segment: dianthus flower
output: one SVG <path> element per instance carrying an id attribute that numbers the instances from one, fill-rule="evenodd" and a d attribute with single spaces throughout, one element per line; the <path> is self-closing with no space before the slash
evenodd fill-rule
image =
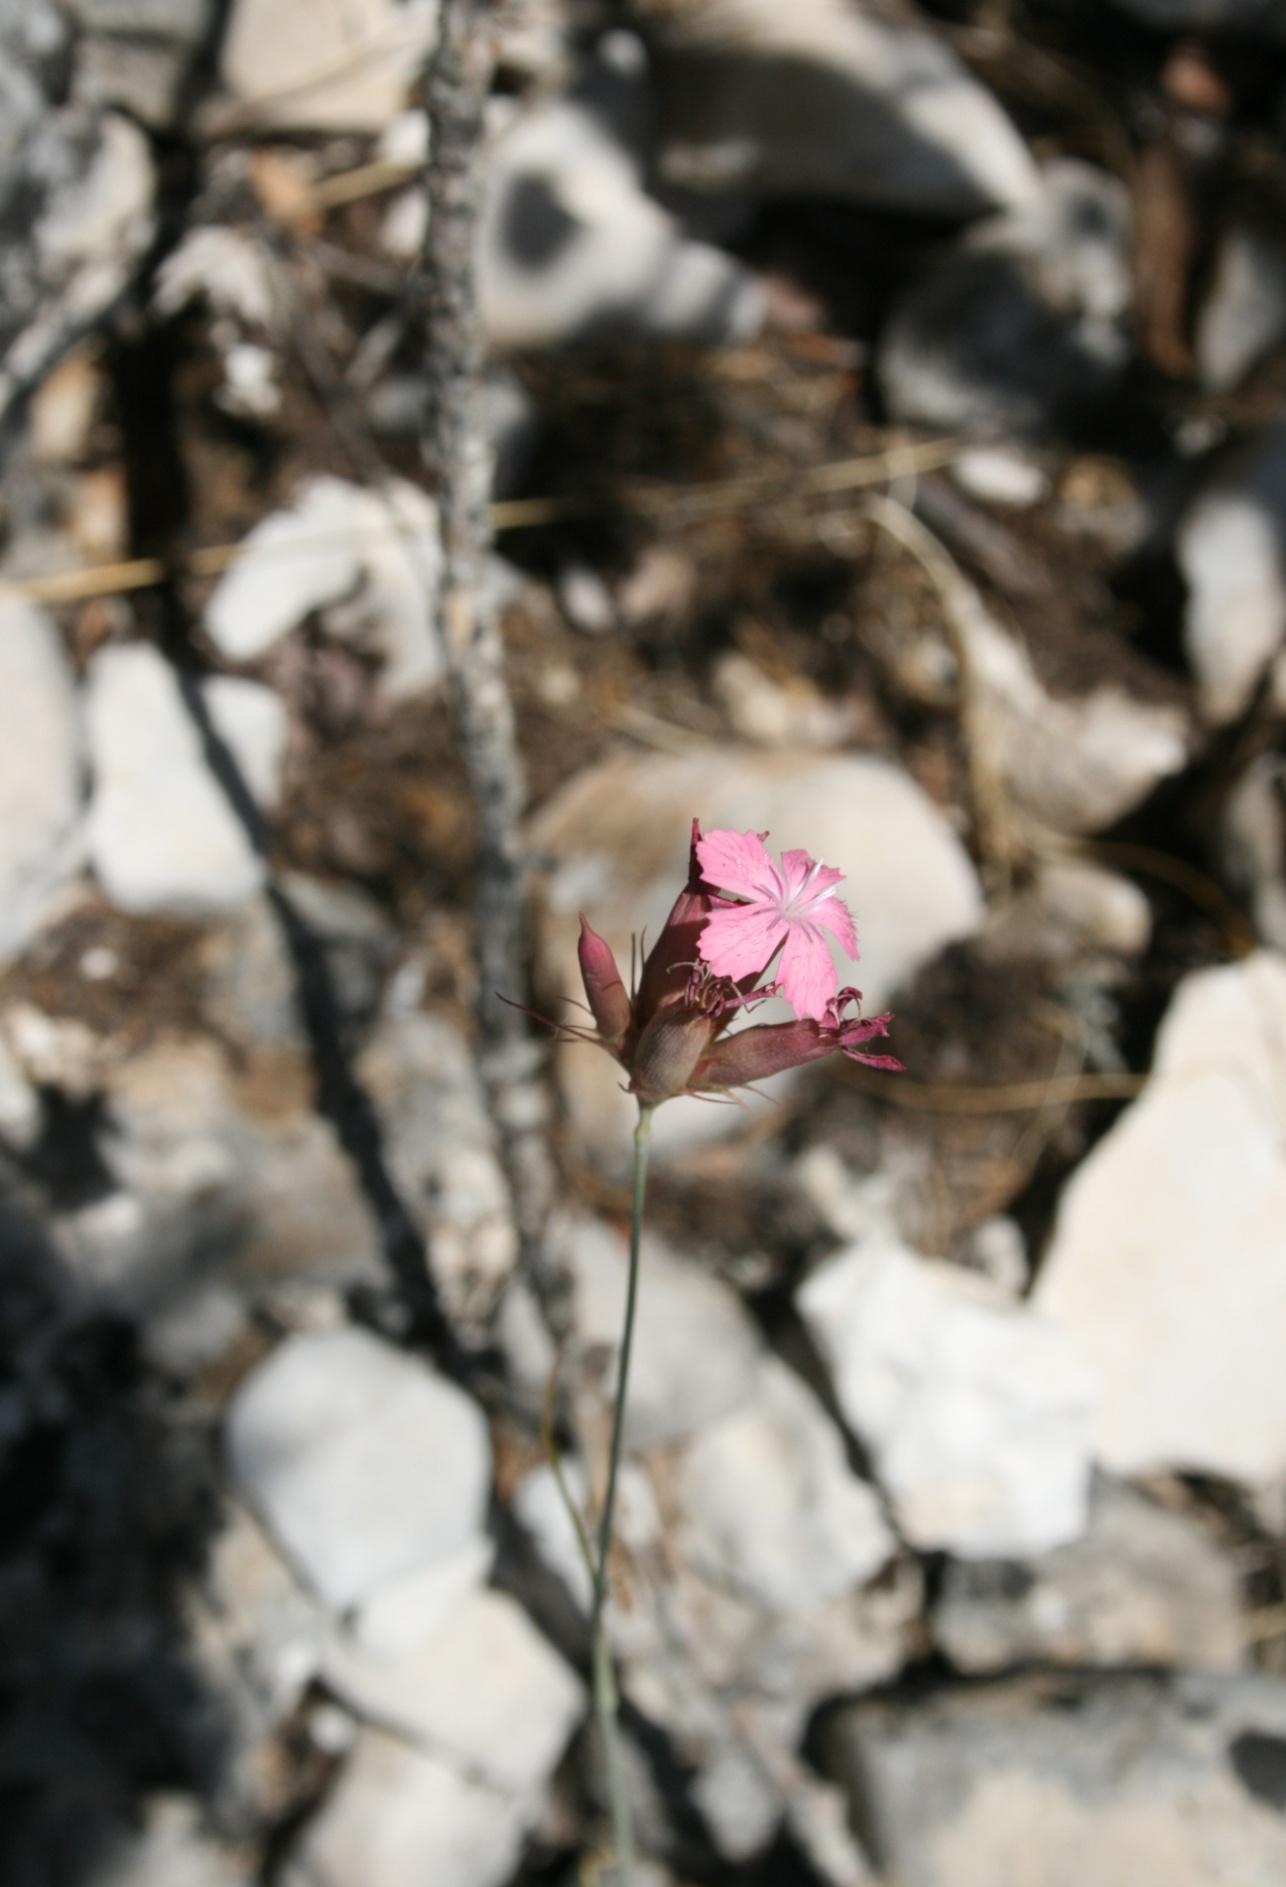
<path id="1" fill-rule="evenodd" d="M 887 1034 L 891 1015 L 860 1016 L 860 991 L 839 985 L 823 932 L 835 936 L 850 957 L 858 955 L 854 920 L 834 894 L 843 874 L 791 850 L 774 866 L 759 835 L 716 831 L 704 836 L 694 819 L 688 879 L 643 966 L 636 991 L 627 992 L 611 948 L 582 917 L 578 951 L 582 979 L 595 1030 L 564 1024 L 564 1034 L 605 1048 L 629 1075 L 628 1089 L 646 1109 L 683 1093 L 715 1098 L 759 1079 L 837 1053 L 875 1068 L 896 1071 L 902 1066 L 893 1056 L 867 1053 L 864 1045 Z M 778 993 L 792 1003 L 798 1019 L 725 1033 L 737 1016 Z M 763 979 L 780 954 L 775 977 Z"/>

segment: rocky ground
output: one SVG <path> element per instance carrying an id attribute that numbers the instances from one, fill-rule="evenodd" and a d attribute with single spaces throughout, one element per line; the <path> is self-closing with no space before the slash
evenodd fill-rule
<path id="1" fill-rule="evenodd" d="M 514 0 L 502 25 L 478 263 L 496 463 L 492 599 L 501 612 L 530 805 L 532 1003 L 557 1008 L 581 909 L 617 947 L 661 920 L 683 874 L 689 822 L 771 831 L 847 872 L 869 1008 L 893 1007 L 904 1078 L 826 1066 L 733 1109 L 679 1100 L 660 1112 L 612 1617 L 648 1886 L 1234 1887 L 1286 1878 L 1286 249 L 1286 27 L 1273 0 L 635 0 Z M 436 31 L 434 0 L 0 0 L 0 1878 L 16 1887 L 560 1887 L 596 1879 L 607 1817 L 587 1712 L 586 1588 L 541 1431 L 553 1347 L 526 1283 L 474 1040 L 473 820 L 431 623 L 440 552 L 419 441 L 426 343 L 415 313 L 426 131 L 414 84 Z M 560 1449 L 577 1490 L 597 1486 L 623 1291 L 630 1106 L 607 1059 L 537 1037 L 561 1190 L 548 1238 L 574 1286 Z M 405 1297 L 424 1283 L 447 1339 L 425 1346 Z"/>

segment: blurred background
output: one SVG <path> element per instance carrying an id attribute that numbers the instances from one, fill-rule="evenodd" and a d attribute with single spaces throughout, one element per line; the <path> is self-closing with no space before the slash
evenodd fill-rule
<path id="1" fill-rule="evenodd" d="M 691 817 L 808 850 L 846 872 L 868 1011 L 891 1007 L 902 1078 L 828 1063 L 733 1107 L 678 1100 L 659 1115 L 613 1613 L 646 1887 L 1259 1887 L 1286 1872 L 1286 6 L 1255 0 L 513 0 L 495 10 L 476 259 L 495 532 L 477 602 L 502 633 L 521 772 L 528 986 L 505 992 L 552 1016 L 570 993 L 578 910 L 627 958 L 683 883 Z M 623 1287 L 631 1108 L 609 1059 L 533 1029 L 519 1086 L 545 1200 L 534 1223 L 511 1203 L 515 1128 L 478 1031 L 475 799 L 437 633 L 440 467 L 420 444 L 438 340 L 426 315 L 423 73 L 437 34 L 436 0 L 0 0 L 0 1879 L 9 1887 L 551 1887 L 604 1880 L 605 1800 L 587 1714 L 586 1595 L 541 1429 L 557 1349 L 557 1441 L 578 1490 L 599 1485 Z"/>

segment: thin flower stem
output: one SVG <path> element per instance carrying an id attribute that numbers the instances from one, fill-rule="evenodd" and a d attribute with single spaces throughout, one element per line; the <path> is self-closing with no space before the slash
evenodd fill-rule
<path id="1" fill-rule="evenodd" d="M 634 1872 L 635 1850 L 633 1823 L 622 1762 L 618 1720 L 619 1701 L 605 1621 L 613 1526 L 638 1291 L 641 1238 L 653 1107 L 641 1103 L 634 1137 L 635 1157 L 627 1291 L 610 1441 L 607 1479 L 600 1522 L 591 1620 L 594 1708 L 603 1748 L 616 1860 L 616 1887 L 630 1887 Z"/>

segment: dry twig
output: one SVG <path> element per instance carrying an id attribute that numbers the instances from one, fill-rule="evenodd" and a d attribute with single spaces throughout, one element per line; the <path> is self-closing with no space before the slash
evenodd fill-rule
<path id="1" fill-rule="evenodd" d="M 483 403 L 484 343 L 475 290 L 473 259 L 482 180 L 483 112 L 493 69 L 492 9 L 486 0 L 442 0 L 438 41 L 425 78 L 432 147 L 426 173 L 429 216 L 422 270 L 427 385 L 424 449 L 436 477 L 443 571 L 436 616 L 448 663 L 455 724 L 476 815 L 478 1008 L 483 1072 L 507 1167 L 524 1267 L 556 1340 L 566 1326 L 568 1287 L 543 1237 L 555 1186 L 538 1055 L 521 1011 L 501 999 L 520 994 L 526 983 L 526 882 L 521 824 L 525 794 L 499 624 L 486 599 L 491 467 Z"/>

